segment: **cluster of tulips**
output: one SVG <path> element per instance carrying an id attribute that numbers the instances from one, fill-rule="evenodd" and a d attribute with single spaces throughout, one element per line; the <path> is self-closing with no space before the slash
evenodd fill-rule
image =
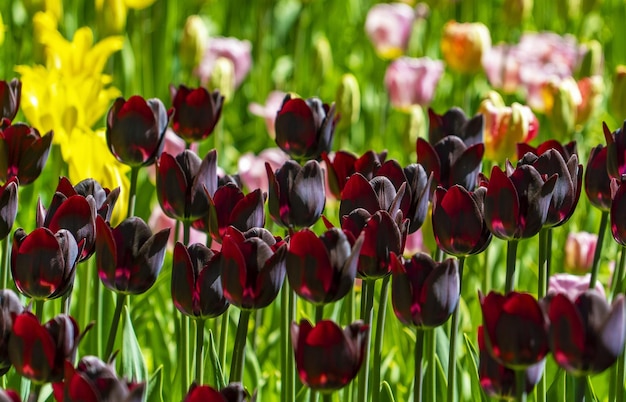
<path id="1" fill-rule="evenodd" d="M 201 157 L 189 149 L 175 156 L 162 151 L 168 125 L 189 144 L 208 138 L 220 117 L 223 99 L 219 92 L 181 86 L 172 89 L 172 108 L 167 110 L 162 101 L 135 96 L 117 99 L 108 112 L 106 138 L 111 154 L 131 168 L 131 187 L 126 219 L 113 228 L 110 220 L 120 189 L 106 190 L 90 178 L 74 185 L 62 177 L 48 207 L 37 204 L 36 229 L 29 233 L 18 227 L 5 254 L 17 291 L 34 301 L 34 315 L 9 288 L 0 294 L 0 366 L 4 374 L 11 368 L 32 381 L 31 395 L 36 396 L 43 383 L 52 383 L 57 401 L 141 401 L 146 387 L 118 377 L 113 364 L 116 330 L 127 297 L 145 292 L 155 283 L 164 263 L 170 228 L 155 233 L 134 211 L 139 169 L 156 164 L 156 193 L 163 212 L 183 225 L 183 236 L 173 249 L 171 295 L 175 307 L 197 325 L 195 381 L 189 380 L 190 355 L 180 352 L 185 401 L 238 401 L 255 399 L 242 386 L 248 323 L 252 312 L 270 306 L 281 293 L 281 335 L 293 346 L 283 350 L 281 400 L 293 400 L 297 386 L 289 371 L 297 371 L 301 382 L 328 400 L 358 375 L 358 401 L 379 400 L 381 391 L 380 365 L 385 306 L 390 281 L 393 309 L 400 322 L 417 328 L 414 401 L 425 400 L 423 378 L 434 375 L 432 355 L 424 354 L 424 340 L 452 316 L 447 399 L 453 401 L 457 391 L 455 371 L 460 299 L 465 258 L 486 250 L 493 235 L 508 242 L 505 293 L 480 294 L 484 323 L 479 333 L 481 385 L 489 395 L 516 396 L 520 401 L 540 381 L 546 355 L 552 350 L 557 363 L 579 380 L 584 396 L 585 376 L 609 369 L 623 352 L 625 329 L 623 263 L 615 270 L 609 304 L 605 295 L 596 289 L 597 257 L 588 289 L 577 295 L 548 292 L 550 231 L 566 222 L 574 212 L 583 187 L 591 203 L 603 211 L 603 233 L 609 217 L 615 241 L 626 247 L 626 211 L 621 200 L 626 194 L 621 178 L 626 172 L 626 126 L 613 132 L 605 127 L 607 146 L 593 149 L 584 177 L 574 145 L 548 141 L 536 147 L 518 144 L 518 165 L 494 166 L 489 177 L 481 173 L 484 153 L 482 114 L 471 118 L 456 107 L 440 115 L 431 110 L 428 138 L 416 140 L 418 162 L 403 167 L 384 152 L 367 151 L 361 157 L 342 151 L 330 153 L 337 117 L 334 107 L 315 98 L 301 99 L 287 95 L 275 119 L 276 144 L 292 158 L 275 171 L 267 164 L 268 194 L 257 188 L 246 194 L 237 175 L 218 175 L 216 150 Z M 0 181 L 0 236 L 7 245 L 18 208 L 18 188 L 36 180 L 46 163 L 53 133 L 41 136 L 35 128 L 13 121 L 20 104 L 20 82 L 0 82 Z M 101 283 L 118 297 L 109 338 L 101 357 L 85 356 L 75 365 L 77 345 L 89 327 L 81 331 L 69 312 L 77 264 L 94 256 Z M 230 385 L 220 391 L 202 384 L 204 322 L 227 312 L 231 304 L 239 309 L 239 323 L 230 366 Z M 519 241 L 540 235 L 538 297 L 515 291 L 516 250 Z M 356 277 L 361 279 L 361 319 L 342 327 L 324 317 L 324 306 L 347 297 L 353 304 Z M 438 251 L 434 258 L 422 252 L 403 258 L 407 236 L 418 230 L 430 217 Z M 323 216 L 326 203 L 326 181 L 332 196 L 340 200 L 338 228 Z M 295 294 L 315 306 L 315 324 L 303 319 L 297 324 Z M 63 313 L 43 324 L 43 302 L 63 297 Z M 376 281 L 382 280 L 375 344 L 370 346 Z M 189 243 L 191 227 L 208 233 L 214 247 Z M 265 229 L 265 199 L 272 220 L 288 234 L 282 238 Z M 323 217 L 326 230 L 319 236 L 309 228 Z M 181 338 L 188 338 L 189 320 L 182 317 Z M 19 400 L 15 393 L 0 390 L 0 399 Z M 623 371 L 614 388 L 614 393 L 623 394 Z M 2 265 L 3 287 L 8 287 L 8 266 Z"/>

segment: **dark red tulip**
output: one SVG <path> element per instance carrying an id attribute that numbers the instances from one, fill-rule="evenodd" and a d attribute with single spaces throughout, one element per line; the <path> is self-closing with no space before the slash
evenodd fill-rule
<path id="1" fill-rule="evenodd" d="M 203 87 L 193 88 L 189 88 L 183 85 L 179 85 L 178 88 L 170 85 L 170 90 L 174 112 L 172 119 L 172 127 L 174 132 L 188 143 L 204 140 L 212 133 L 220 117 L 224 100 L 224 97 L 217 89 L 211 93 Z"/>
<path id="2" fill-rule="evenodd" d="M 460 299 L 460 277 L 457 260 L 450 258 L 440 263 L 436 262 L 425 253 L 416 253 L 410 260 L 405 260 L 400 256 L 392 258 L 391 262 L 392 270 L 392 302 L 395 314 L 404 325 L 411 325 L 423 328 L 433 328 L 444 324 L 454 311 Z"/>
<path id="3" fill-rule="evenodd" d="M 41 173 L 47 161 L 48 156 L 53 136 L 53 131 L 49 132 L 42 137 L 37 129 L 22 123 L 18 123 L 0 130 L 0 181 L 7 181 L 13 177 L 18 177 L 20 185 L 26 185 L 32 183 Z"/>
<path id="4" fill-rule="evenodd" d="M 609 213 L 612 235 L 616 242 L 623 246 L 626 246 L 626 182 L 618 182 L 613 178 L 612 188 L 613 198 Z"/>
<path id="5" fill-rule="evenodd" d="M 341 199 L 341 193 L 348 179 L 355 173 L 361 173 L 366 179 L 370 180 L 385 161 L 388 152 L 376 153 L 370 150 L 365 152 L 362 156 L 358 157 L 348 152 L 340 150 L 334 153 L 332 161 L 327 153 L 322 153 L 322 157 L 326 164 L 329 188 L 336 199 Z"/>
<path id="6" fill-rule="evenodd" d="M 0 79 L 0 121 L 6 118 L 9 122 L 14 119 L 19 109 L 21 97 L 21 91 L 22 83 L 18 79 L 14 79 L 9 82 Z"/>
<path id="7" fill-rule="evenodd" d="M 269 231 L 261 228 L 253 229 L 243 233 L 231 227 L 224 236 L 221 251 L 222 267 L 221 276 L 224 295 L 229 302 L 241 309 L 252 310 L 263 308 L 269 305 L 276 297 L 282 286 L 285 275 L 285 261 L 287 246 L 284 242 L 276 240 Z"/>
<path id="8" fill-rule="evenodd" d="M 118 187 L 112 190 L 103 187 L 95 180 L 91 178 L 85 179 L 74 186 L 71 183 L 66 177 L 61 177 L 55 191 L 62 194 L 68 198 L 74 195 L 79 195 L 85 197 L 91 196 L 94 198 L 97 214 L 103 217 L 105 221 L 109 222 L 112 212 L 120 193 L 120 188 Z M 55 199 L 53 198 L 53 203 Z"/>
<path id="9" fill-rule="evenodd" d="M 556 362 L 567 371 L 577 376 L 597 374 L 605 370 L 614 364 L 624 348 L 625 332 L 625 323 L 624 300 L 623 295 L 619 295 L 610 307 L 604 296 L 594 289 L 588 289 L 572 300 L 567 295 L 560 293 L 550 299 L 548 313 L 550 324 L 550 346 Z"/>
<path id="10" fill-rule="evenodd" d="M 110 151 L 120 162 L 135 167 L 152 165 L 160 155 L 164 145 L 165 133 L 173 110 L 166 111 L 165 107 L 161 101 L 155 98 L 146 100 L 140 96 L 132 96 L 127 100 L 121 97 L 117 98 L 109 110 L 107 116 L 106 140 Z"/>
<path id="11" fill-rule="evenodd" d="M 22 401 L 18 393 L 12 390 L 8 390 L 0 389 L 0 402 L 22 402 Z"/>
<path id="12" fill-rule="evenodd" d="M 183 402 L 254 402 L 256 399 L 256 395 L 251 397 L 247 391 L 243 387 L 240 383 L 232 383 L 218 391 L 218 390 L 206 385 L 198 385 L 193 382 Z"/>
<path id="13" fill-rule="evenodd" d="M 226 311 L 229 305 L 223 294 L 221 276 L 221 261 L 220 254 L 216 254 L 205 246 L 199 243 L 186 247 L 178 241 L 174 247 L 171 286 L 172 299 L 176 308 L 182 313 L 193 318 L 199 318 L 203 319 L 217 317 Z"/>
<path id="14" fill-rule="evenodd" d="M 14 317 L 20 314 L 24 311 L 24 307 L 16 293 L 9 289 L 0 289 L 0 377 L 10 370 L 11 364 L 8 353 L 8 344 L 13 325 Z"/>
<path id="15" fill-rule="evenodd" d="M 393 182 L 388 178 L 384 176 L 376 176 L 368 181 L 364 176 L 359 173 L 355 173 L 348 180 L 342 192 L 342 197 L 339 210 L 339 217 L 346 216 L 356 209 L 361 208 L 372 214 L 380 210 L 386 211 L 394 215 L 400 209 L 405 199 L 410 202 L 410 194 L 405 197 L 407 184 L 403 183 L 397 191 Z M 408 208 L 408 203 L 404 205 Z"/>
<path id="16" fill-rule="evenodd" d="M 76 265 L 80 255 L 80 250 L 73 236 L 68 230 L 60 229 L 56 233 L 45 227 L 36 229 L 28 235 L 20 228 L 15 231 L 11 259 L 11 271 L 17 289 L 26 296 L 39 300 L 54 299 L 62 296 L 72 289 Z"/>
<path id="17" fill-rule="evenodd" d="M 25 312 L 15 317 L 12 331 L 9 341 L 9 357 L 18 374 L 25 377 L 38 384 L 60 381 L 64 376 L 65 361 L 74 359 L 81 335 L 74 319 L 67 315 L 59 315 L 42 325 L 32 313 Z"/>
<path id="18" fill-rule="evenodd" d="M 291 334 L 295 360 L 300 380 L 307 386 L 314 390 L 322 392 L 331 392 L 344 387 L 352 381 L 360 369 L 363 359 L 368 326 L 359 321 L 352 323 L 343 330 L 332 321 L 323 320 L 312 326 L 308 320 L 301 320 L 299 326 L 294 321 L 291 325 Z"/>
<path id="19" fill-rule="evenodd" d="M 622 176 L 626 174 L 626 119 L 622 128 L 618 128 L 612 133 L 606 124 L 607 123 L 603 123 L 603 128 L 605 137 L 607 144 L 607 171 L 610 177 L 620 180 Z"/>
<path id="20" fill-rule="evenodd" d="M 431 144 L 435 144 L 448 136 L 455 136 L 460 138 L 468 148 L 476 144 L 483 143 L 484 119 L 483 114 L 478 114 L 470 119 L 466 115 L 463 110 L 457 107 L 453 107 L 447 111 L 443 115 L 439 115 L 431 109 L 428 110 L 429 121 L 428 142 Z"/>
<path id="21" fill-rule="evenodd" d="M 506 173 L 496 166 L 493 167 L 490 180 L 487 185 L 484 207 L 484 214 L 487 225 L 494 236 L 506 240 L 517 240 L 534 236 L 540 231 L 546 221 L 553 189 L 556 183 L 557 175 L 554 175 L 545 181 L 541 174 L 531 165 L 521 165 L 514 169 L 507 160 Z"/>
<path id="22" fill-rule="evenodd" d="M 531 153 L 539 156 L 545 153 L 551 149 L 555 149 L 563 158 L 565 161 L 569 160 L 572 155 L 578 155 L 576 141 L 572 141 L 566 144 L 563 144 L 553 138 L 542 143 L 536 147 L 534 147 L 526 143 L 517 143 L 517 154 L 518 160 L 522 159 L 526 153 Z"/>
<path id="23" fill-rule="evenodd" d="M 18 186 L 19 182 L 17 177 L 13 177 L 4 184 L 0 186 L 0 240 L 6 238 L 11 231 L 17 215 L 18 199 Z"/>
<path id="24" fill-rule="evenodd" d="M 612 200 L 611 193 L 611 180 L 607 168 L 607 155 L 608 148 L 604 147 L 600 144 L 591 150 L 584 177 L 585 191 L 591 204 L 603 211 L 608 211 L 611 207 Z"/>
<path id="25" fill-rule="evenodd" d="M 287 273 L 290 285 L 299 296 L 315 304 L 325 304 L 337 301 L 345 296 L 352 289 L 357 270 L 359 255 L 363 242 L 363 237 L 359 238 L 352 247 L 346 235 L 340 229 L 331 228 L 319 237 L 307 228 L 293 234 L 290 238 L 286 261 Z"/>
<path id="26" fill-rule="evenodd" d="M 112 228 L 98 215 L 96 222 L 97 233 L 96 244 L 96 262 L 99 276 L 105 286 L 114 292 L 126 294 L 140 294 L 148 290 L 155 282 L 163 265 L 170 228 L 165 229 L 153 235 L 147 224 L 140 217 L 130 217 L 121 222 L 117 227 Z"/>
<path id="27" fill-rule="evenodd" d="M 188 221 L 200 219 L 209 213 L 209 197 L 213 196 L 216 190 L 218 182 L 217 173 L 217 154 L 215 150 L 210 151 L 202 160 L 190 150 L 186 150 L 174 157 L 166 152 L 162 154 L 157 163 L 156 187 L 158 200 L 165 214 L 174 219 Z"/>
<path id="28" fill-rule="evenodd" d="M 472 192 L 459 185 L 454 185 L 447 192 L 443 187 L 438 187 L 433 200 L 432 215 L 432 222 L 433 230 L 438 247 L 448 254 L 456 256 L 465 256 L 479 253 L 485 250 L 491 239 L 491 233 L 484 218 L 484 200 L 486 193 L 486 187 L 479 187 L 476 191 Z"/>
<path id="29" fill-rule="evenodd" d="M 501 364 L 512 369 L 525 369 L 542 361 L 549 351 L 548 330 L 548 321 L 537 300 L 529 294 L 525 293 L 511 292 L 506 295 L 491 292 L 485 297 L 480 295 L 485 335 L 485 346 L 492 357 Z"/>
<path id="30" fill-rule="evenodd" d="M 286 228 L 300 228 L 312 226 L 320 217 L 324 209 L 326 199 L 325 194 L 324 176 L 323 171 L 317 161 L 308 161 L 304 166 L 300 166 L 296 161 L 288 160 L 275 173 L 267 162 L 265 166 L 269 184 L 269 198 L 268 205 L 271 218 L 279 225 Z"/>
<path id="31" fill-rule="evenodd" d="M 330 152 L 336 123 L 338 118 L 335 114 L 335 105 L 324 104 L 320 99 L 316 98 L 303 99 L 299 98 L 293 98 L 288 94 L 285 98 L 281 108 L 278 112 L 275 120 L 276 144 L 294 159 L 303 160 L 319 159 L 323 152 Z"/>

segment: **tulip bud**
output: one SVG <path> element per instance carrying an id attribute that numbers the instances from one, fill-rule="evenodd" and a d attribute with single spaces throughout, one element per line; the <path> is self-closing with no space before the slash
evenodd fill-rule
<path id="1" fill-rule="evenodd" d="M 343 128 L 347 128 L 358 121 L 360 114 L 361 101 L 360 98 L 360 90 L 358 81 L 353 74 L 347 73 L 342 76 L 341 82 L 336 94 L 336 104 L 337 114 L 342 118 L 338 121 L 337 126 Z"/>
<path id="2" fill-rule="evenodd" d="M 331 72 L 333 65 L 333 59 L 331 46 L 326 36 L 321 34 L 315 38 L 313 46 L 315 51 L 315 57 L 314 61 L 315 69 L 315 75 L 320 78 L 324 78 Z"/>
<path id="3" fill-rule="evenodd" d="M 522 25 L 532 14 L 533 4 L 533 0 L 505 0 L 502 6 L 504 14 L 504 20 L 508 27 L 509 26 L 516 27 Z"/>
<path id="4" fill-rule="evenodd" d="M 610 107 L 614 118 L 618 121 L 626 120 L 626 65 L 618 65 L 613 78 L 613 88 L 610 100 Z"/>
<path id="5" fill-rule="evenodd" d="M 378 4 L 373 6 L 368 12 L 365 24 L 365 31 L 372 43 L 378 56 L 385 59 L 394 59 L 404 54 L 409 42 L 412 27 L 415 16 L 415 12 L 409 5 L 400 3 L 391 3 L 389 4 Z"/>
<path id="6" fill-rule="evenodd" d="M 408 133 L 409 139 L 411 143 L 415 143 L 419 137 L 426 137 L 426 120 L 423 109 L 420 105 L 415 105 L 410 108 L 409 127 Z"/>
<path id="7" fill-rule="evenodd" d="M 578 106 L 576 112 L 576 124 L 585 124 L 597 109 L 598 110 L 603 99 L 605 89 L 603 77 L 598 75 L 587 77 L 585 77 L 578 81 L 578 87 L 583 101 Z"/>
<path id="8" fill-rule="evenodd" d="M 18 178 L 13 178 L 3 185 L 0 186 L 0 240 L 5 238 L 10 232 L 17 216 L 18 198 Z"/>
<path id="9" fill-rule="evenodd" d="M 489 30 L 483 23 L 458 23 L 455 21 L 450 21 L 444 25 L 441 46 L 443 57 L 447 65 L 452 69 L 460 73 L 476 73 L 482 69 L 482 60 L 483 56 L 491 46 L 491 39 Z"/>
<path id="10" fill-rule="evenodd" d="M 432 60 L 428 58 L 415 58 L 403 57 L 396 60 L 390 64 L 386 71 L 384 81 L 392 106 L 402 110 L 407 110 L 414 105 L 426 105 L 430 103 L 434 96 L 436 88 L 444 69 L 442 61 Z"/>
<path id="11" fill-rule="evenodd" d="M 8 347 L 9 339 L 13 325 L 14 316 L 20 314 L 24 311 L 24 307 L 16 293 L 9 289 L 0 289 L 0 377 L 8 371 L 11 366 L 8 353 L 9 353 Z"/>
<path id="12" fill-rule="evenodd" d="M 192 15 L 187 18 L 184 26 L 179 50 L 180 58 L 183 68 L 187 70 L 191 70 L 198 65 L 201 60 L 207 44 L 208 36 L 208 31 L 204 22 L 200 16 L 196 15 Z"/>
<path id="13" fill-rule="evenodd" d="M 553 138 L 561 141 L 570 137 L 574 131 L 576 119 L 576 112 L 578 107 L 582 102 L 580 91 L 574 79 L 570 77 L 559 82 L 551 82 L 544 84 L 543 91 L 545 97 L 546 113 L 549 119 L 551 126 Z"/>
<path id="14" fill-rule="evenodd" d="M 3 129 L 1 120 L 6 119 L 10 122 L 14 119 L 20 106 L 22 82 L 16 79 L 9 81 L 0 81 L 0 129 Z M 0 19 L 0 33 L 2 30 L 2 22 Z"/>
<path id="15" fill-rule="evenodd" d="M 117 35 L 121 34 L 125 31 L 127 18 L 127 8 L 124 0 L 102 0 L 99 9 L 97 13 L 99 26 L 105 36 Z"/>
<path id="16" fill-rule="evenodd" d="M 209 79 L 208 87 L 219 91 L 223 95 L 225 103 L 232 99 L 235 89 L 235 77 L 234 64 L 230 59 L 223 57 L 219 57 L 215 62 L 211 75 Z"/>
<path id="17" fill-rule="evenodd" d="M 585 232 L 581 232 L 577 233 L 569 233 L 565 246 L 565 256 L 564 267 L 567 272 L 580 273 L 586 273 L 591 269 L 594 255 L 597 243 L 597 235 Z"/>
<path id="18" fill-rule="evenodd" d="M 602 45 L 597 40 L 591 40 L 582 46 L 584 50 L 584 55 L 579 68 L 577 76 L 581 78 L 586 77 L 594 76 L 602 73 L 603 57 L 603 52 Z"/>

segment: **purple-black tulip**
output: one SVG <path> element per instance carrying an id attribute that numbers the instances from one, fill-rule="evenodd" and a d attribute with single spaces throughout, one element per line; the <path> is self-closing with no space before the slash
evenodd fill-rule
<path id="1" fill-rule="evenodd" d="M 536 147 L 534 147 L 526 143 L 517 143 L 517 154 L 518 160 L 522 159 L 526 153 L 531 153 L 539 156 L 547 152 L 551 149 L 555 149 L 563 158 L 565 161 L 569 160 L 571 156 L 575 154 L 578 155 L 577 150 L 577 145 L 576 141 L 572 141 L 566 144 L 565 144 L 553 139 L 545 141 Z"/>
<path id="2" fill-rule="evenodd" d="M 170 90 L 172 97 L 172 104 L 174 111 L 172 119 L 172 129 L 176 134 L 188 143 L 204 140 L 212 133 L 220 117 L 224 100 L 224 97 L 217 89 L 211 93 L 203 87 L 193 88 L 189 88 L 183 85 L 179 85 L 178 88 L 170 85 Z"/>
<path id="3" fill-rule="evenodd" d="M 606 124 L 607 123 L 603 123 L 603 129 L 607 145 L 607 171 L 610 177 L 620 180 L 622 176 L 626 174 L 626 120 L 625 120 L 622 127 L 617 129 L 612 133 Z"/>
<path id="4" fill-rule="evenodd" d="M 11 365 L 8 353 L 8 344 L 13 325 L 14 317 L 20 314 L 24 311 L 24 307 L 16 293 L 10 289 L 0 289 L 0 376 L 3 376 L 10 369 Z"/>
<path id="5" fill-rule="evenodd" d="M 10 179 L 4 184 L 0 186 L 0 240 L 5 239 L 11 231 L 17 215 L 18 201 L 18 188 L 19 182 L 16 176 Z"/>
<path id="6" fill-rule="evenodd" d="M 336 199 L 341 199 L 341 194 L 345 186 L 348 179 L 355 173 L 361 173 L 366 179 L 370 180 L 385 161 L 388 152 L 376 153 L 370 150 L 365 152 L 362 156 L 358 157 L 348 152 L 339 150 L 333 154 L 332 162 L 327 152 L 322 154 L 322 158 L 326 164 L 329 188 Z"/>
<path id="7" fill-rule="evenodd" d="M 347 181 L 343 191 L 339 211 L 339 216 L 342 217 L 348 215 L 353 211 L 359 208 L 364 209 L 371 214 L 373 214 L 380 210 L 395 214 L 401 207 L 405 199 L 410 203 L 410 194 L 405 196 L 406 192 L 406 184 L 403 183 L 397 191 L 393 182 L 385 176 L 376 176 L 368 181 L 364 176 L 359 173 L 355 173 Z M 408 204 L 405 205 L 408 210 Z"/>
<path id="8" fill-rule="evenodd" d="M 613 197 L 609 215 L 612 235 L 616 242 L 623 246 L 626 246 L 626 182 L 618 182 L 613 178 L 612 188 L 613 186 Z"/>
<path id="9" fill-rule="evenodd" d="M 241 383 L 231 383 L 225 387 L 219 390 L 207 385 L 199 385 L 193 383 L 183 401 L 184 402 L 256 402 L 256 394 L 252 396 L 244 389 Z"/>
<path id="10" fill-rule="evenodd" d="M 49 132 L 42 137 L 37 129 L 22 123 L 18 123 L 0 130 L 0 181 L 7 181 L 13 177 L 18 177 L 20 185 L 26 185 L 31 183 L 39 177 L 47 161 L 53 136 L 53 131 Z"/>
<path id="11" fill-rule="evenodd" d="M 8 82 L 0 79 L 0 123 L 3 119 L 7 119 L 10 123 L 15 118 L 20 106 L 22 82 L 17 79 L 14 79 Z"/>
<path id="12" fill-rule="evenodd" d="M 81 181 L 74 186 L 71 183 L 66 177 L 61 177 L 55 191 L 64 195 L 68 198 L 74 195 L 79 195 L 86 198 L 92 196 L 95 202 L 95 206 L 97 214 L 103 217 L 109 223 L 112 212 L 120 193 L 120 188 L 118 187 L 112 190 L 103 187 L 95 180 L 91 178 L 85 179 Z"/>
<path id="13" fill-rule="evenodd" d="M 428 111 L 429 122 L 428 137 L 429 144 L 435 144 L 447 136 L 455 136 L 460 138 L 468 148 L 476 144 L 483 143 L 484 121 L 484 115 L 478 114 L 471 118 L 468 118 L 463 110 L 457 107 L 453 107 L 445 112 L 442 116 L 430 109 Z"/>
<path id="14" fill-rule="evenodd" d="M 162 230 L 153 235 L 147 224 L 140 217 L 130 217 L 121 222 L 117 227 L 112 228 L 98 215 L 96 222 L 97 235 L 96 240 L 96 263 L 99 277 L 107 288 L 115 292 L 125 294 L 141 294 L 148 290 L 155 282 L 163 265 L 166 246 L 169 235 L 170 228 Z"/>
<path id="15" fill-rule="evenodd" d="M 612 202 L 611 189 L 611 180 L 607 168 L 607 155 L 608 148 L 600 144 L 592 149 L 590 153 L 584 176 L 584 184 L 587 197 L 592 205 L 603 211 L 608 211 L 611 207 Z"/>

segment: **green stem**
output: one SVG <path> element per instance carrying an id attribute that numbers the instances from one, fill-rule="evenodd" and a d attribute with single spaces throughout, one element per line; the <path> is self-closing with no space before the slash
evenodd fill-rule
<path id="1" fill-rule="evenodd" d="M 539 241 L 538 284 L 538 298 L 541 299 L 546 295 L 548 286 L 549 266 L 549 258 L 548 256 L 551 245 L 551 238 L 550 234 L 553 229 L 543 228 L 539 234 Z M 546 379 L 545 375 L 542 375 L 537 385 L 537 402 L 545 402 L 546 398 Z"/>
<path id="2" fill-rule="evenodd" d="M 43 314 L 44 304 L 45 300 L 41 299 L 36 299 L 35 302 L 34 308 L 36 317 L 41 324 L 43 324 Z"/>
<path id="3" fill-rule="evenodd" d="M 590 288 L 594 288 L 596 283 L 599 268 L 599 264 L 605 235 L 608 224 L 608 211 L 602 211 L 601 217 L 600 228 L 599 228 L 596 246 L 594 254 L 593 263 L 591 271 Z"/>
<path id="4" fill-rule="evenodd" d="M 128 217 L 134 216 L 136 200 L 136 194 L 138 175 L 139 171 L 139 167 L 131 167 L 131 172 L 130 185 L 129 196 L 128 201 L 127 216 Z"/>
<path id="5" fill-rule="evenodd" d="M 526 402 L 526 373 L 524 369 L 519 370 L 515 370 L 516 386 L 515 385 L 516 395 L 516 402 Z"/>
<path id="6" fill-rule="evenodd" d="M 248 325 L 250 314 L 250 310 L 241 310 L 233 352 L 231 364 L 231 370 L 230 372 L 229 383 L 241 382 L 243 378 L 243 374 L 245 354 L 245 349 L 247 337 Z"/>
<path id="7" fill-rule="evenodd" d="M 517 248 L 518 244 L 518 240 L 509 240 L 507 243 L 507 253 L 506 262 L 507 264 L 505 288 L 505 294 L 513 291 L 515 287 L 515 271 Z"/>
<path id="8" fill-rule="evenodd" d="M 414 387 L 414 395 L 413 402 L 423 402 L 423 363 L 424 335 L 424 329 L 418 327 L 416 331 L 415 356 Z M 433 369 L 429 367 L 429 370 Z"/>
<path id="9" fill-rule="evenodd" d="M 113 351 L 117 331 L 121 317 L 122 310 L 124 305 L 126 301 L 126 295 L 118 292 L 116 306 L 107 343 L 104 356 L 108 361 Z"/>
<path id="10" fill-rule="evenodd" d="M 381 381 L 380 378 L 381 375 L 380 371 L 382 355 L 382 347 L 384 336 L 384 329 L 387 309 L 388 287 L 391 275 L 387 275 L 382 281 L 377 318 L 375 339 L 374 344 L 374 354 L 372 386 L 372 396 L 371 400 L 376 401 L 380 400 L 380 385 Z"/>
<path id="11" fill-rule="evenodd" d="M 626 247 L 621 247 L 620 252 L 620 256 L 618 266 L 614 271 L 611 286 L 611 290 L 610 294 L 611 296 L 611 300 L 618 294 L 624 292 L 623 287 L 623 279 L 624 271 L 626 263 Z"/>
<path id="12" fill-rule="evenodd" d="M 228 340 L 229 319 L 229 315 L 230 309 L 227 309 L 225 313 L 221 317 L 220 329 L 219 352 L 219 359 L 220 365 L 223 369 L 225 366 L 225 361 L 226 351 Z"/>
<path id="13" fill-rule="evenodd" d="M 7 235 L 2 241 L 2 259 L 0 260 L 1 270 L 1 275 L 2 285 L 1 289 L 6 289 L 8 284 L 9 273 L 9 269 L 10 269 L 9 265 L 10 245 L 9 236 Z"/>
<path id="14" fill-rule="evenodd" d="M 39 396 L 42 386 L 41 384 L 37 384 L 33 382 L 31 382 L 30 391 L 27 401 L 30 402 L 37 402 L 39 398 Z"/>
<path id="15" fill-rule="evenodd" d="M 324 305 L 322 304 L 315 306 L 315 322 L 318 323 L 322 320 L 323 320 L 323 317 Z"/>
<path id="16" fill-rule="evenodd" d="M 585 400 L 585 396 L 587 384 L 587 377 L 585 376 L 582 376 L 578 377 L 572 377 L 575 388 L 575 402 L 584 402 Z"/>
<path id="17" fill-rule="evenodd" d="M 330 393 L 325 393 L 323 394 L 322 395 L 322 401 L 325 402 L 332 402 L 333 399 L 332 396 L 334 394 Z"/>
<path id="18" fill-rule="evenodd" d="M 459 312 L 460 296 L 459 301 L 456 306 L 452 316 L 452 320 L 450 328 L 450 338 L 448 368 L 448 373 L 447 400 L 448 402 L 452 402 L 456 400 L 456 371 L 457 339 L 459 328 Z M 459 289 L 462 294 L 462 281 L 465 262 L 465 257 L 458 257 L 459 275 Z"/>
<path id="19" fill-rule="evenodd" d="M 616 393 L 616 402 L 624 402 L 625 398 L 624 397 L 624 391 L 625 391 L 624 387 L 625 371 L 626 359 L 626 355 L 623 350 L 618 359 L 617 364 L 617 370 Z"/>
<path id="20" fill-rule="evenodd" d="M 617 382 L 617 364 L 614 364 L 609 370 L 609 401 L 615 401 L 616 399 L 615 394 L 616 396 Z"/>
<path id="21" fill-rule="evenodd" d="M 364 402 L 368 400 L 367 396 L 368 394 L 369 358 L 369 352 L 371 340 L 370 331 L 368 331 L 366 337 L 364 349 L 363 362 L 359 373 L 358 382 L 358 388 L 357 401 Z M 375 280 L 363 280 L 363 287 L 365 300 L 362 300 L 362 314 L 361 319 L 365 322 L 363 323 L 371 328 L 373 306 L 373 302 L 375 287 Z"/>
<path id="22" fill-rule="evenodd" d="M 294 401 L 296 400 L 295 395 L 295 363 L 291 337 L 288 335 L 287 344 L 287 375 L 286 379 L 287 383 L 287 400 Z M 286 289 L 288 290 L 288 334 L 290 334 L 290 325 L 295 319 L 295 293 L 287 283 Z"/>
<path id="23" fill-rule="evenodd" d="M 426 344 L 428 348 L 427 352 L 428 354 L 426 358 L 427 365 L 427 369 L 425 374 L 427 387 L 425 388 L 426 392 L 426 400 L 435 402 L 436 398 L 436 332 L 435 328 L 430 330 L 425 333 L 426 339 Z"/>
<path id="24" fill-rule="evenodd" d="M 482 253 L 483 257 L 483 270 L 484 274 L 483 279 L 483 286 L 482 293 L 487 294 L 491 288 L 491 282 L 492 272 L 490 268 L 489 259 L 489 253 L 490 247 L 486 247 L 488 248 Z"/>
<path id="25" fill-rule="evenodd" d="M 290 340 L 289 342 L 291 323 L 289 320 L 288 305 L 288 293 L 289 291 L 287 282 L 285 281 L 281 290 L 281 377 L 287 375 L 287 363 L 289 352 Z M 281 401 L 286 401 L 288 389 L 286 378 L 281 381 Z"/>
<path id="26" fill-rule="evenodd" d="M 204 329 L 205 319 L 195 319 L 196 330 L 195 363 L 196 363 L 195 372 L 195 381 L 197 385 L 202 385 L 203 381 L 203 364 L 204 334 Z"/>
<path id="27" fill-rule="evenodd" d="M 180 335 L 179 344 L 180 348 L 178 352 L 181 370 L 181 385 L 182 395 L 186 395 L 189 384 L 189 329 L 190 324 L 189 317 L 181 314 L 180 323 Z"/>

